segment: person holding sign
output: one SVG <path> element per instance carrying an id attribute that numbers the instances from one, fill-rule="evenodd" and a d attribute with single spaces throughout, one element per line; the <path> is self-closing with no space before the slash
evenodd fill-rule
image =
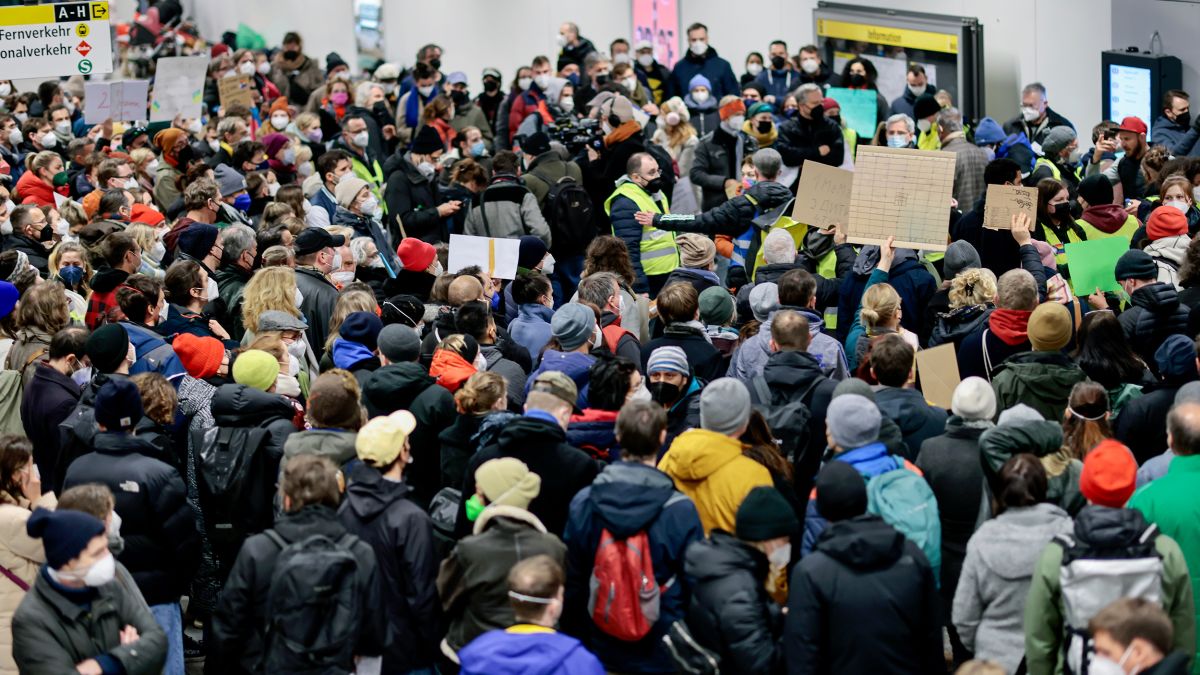
<path id="1" fill-rule="evenodd" d="M 1151 256 L 1143 250 L 1130 250 L 1121 256 L 1116 263 L 1114 275 L 1122 290 L 1129 298 L 1129 305 L 1118 317 L 1126 338 L 1137 354 L 1152 370 L 1157 371 L 1155 353 L 1168 336 L 1176 334 L 1186 335 L 1190 309 L 1179 303 L 1177 290 L 1173 286 L 1157 281 L 1158 268 Z M 1108 304 L 1102 293 L 1098 290 L 1086 299 L 1094 309 L 1108 309 Z"/>

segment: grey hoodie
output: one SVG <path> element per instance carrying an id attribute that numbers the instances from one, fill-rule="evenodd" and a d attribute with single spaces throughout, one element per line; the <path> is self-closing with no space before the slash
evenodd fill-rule
<path id="1" fill-rule="evenodd" d="M 1054 536 L 1071 531 L 1073 523 L 1065 511 L 1052 504 L 1043 503 L 1028 507 L 1011 508 L 983 524 L 969 540 L 966 556 L 953 603 L 952 619 L 964 646 L 975 653 L 976 658 L 997 661 L 1010 673 L 1014 673 L 1024 654 L 1024 606 L 1036 565 L 1042 551 Z"/>

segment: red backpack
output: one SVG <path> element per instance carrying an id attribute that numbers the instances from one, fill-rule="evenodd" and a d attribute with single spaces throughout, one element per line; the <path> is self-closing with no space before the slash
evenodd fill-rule
<path id="1" fill-rule="evenodd" d="M 602 531 L 595 557 L 590 584 L 588 610 L 595 624 L 605 633 L 625 641 L 638 641 L 648 634 L 660 615 L 660 592 L 670 585 L 670 580 L 661 590 L 655 579 L 648 535 L 644 530 L 622 540 L 616 540 L 606 527 Z"/>

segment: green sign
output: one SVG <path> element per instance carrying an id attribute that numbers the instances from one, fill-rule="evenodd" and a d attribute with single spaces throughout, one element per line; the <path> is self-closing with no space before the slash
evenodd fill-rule
<path id="1" fill-rule="evenodd" d="M 870 139 L 874 137 L 878 121 L 877 94 L 875 90 L 863 90 L 832 87 L 827 90 L 826 95 L 838 102 L 841 113 L 841 117 L 847 127 L 856 131 L 861 138 Z"/>
<path id="2" fill-rule="evenodd" d="M 1074 294 L 1079 297 L 1086 297 L 1098 288 L 1103 291 L 1116 293 L 1121 288 L 1115 278 L 1115 266 L 1118 259 L 1130 249 L 1129 241 L 1121 235 L 1079 242 L 1069 242 L 1064 245 Z"/>

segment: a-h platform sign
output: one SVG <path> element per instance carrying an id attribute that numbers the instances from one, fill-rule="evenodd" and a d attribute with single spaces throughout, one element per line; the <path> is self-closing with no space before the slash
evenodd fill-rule
<path id="1" fill-rule="evenodd" d="M 0 62 L 4 63 L 3 76 L 7 79 L 38 78 L 65 76 L 75 74 L 100 74 L 112 72 L 112 60 L 108 2 L 77 2 L 71 3 L 8 7 L 0 8 Z"/>

